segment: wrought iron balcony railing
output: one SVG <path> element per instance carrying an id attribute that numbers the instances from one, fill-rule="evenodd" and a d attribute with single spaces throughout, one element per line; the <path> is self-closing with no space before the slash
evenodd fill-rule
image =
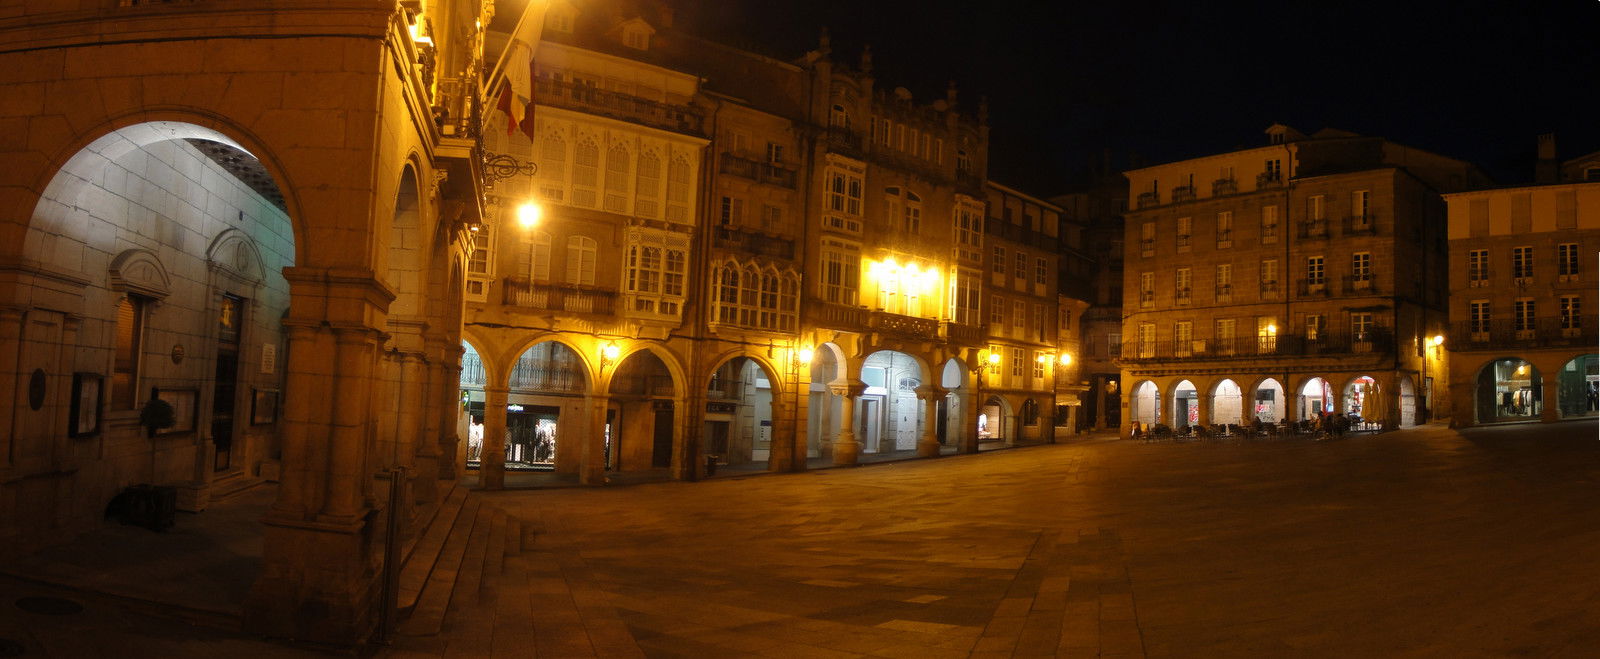
<path id="1" fill-rule="evenodd" d="M 1492 319 L 1484 322 L 1460 321 L 1452 323 L 1448 348 L 1455 350 L 1501 349 L 1577 346 L 1595 346 L 1597 337 L 1597 328 L 1593 318 L 1579 316 L 1566 320 L 1555 317 L 1534 318 L 1532 323 L 1519 324 L 1513 319 Z"/>
<path id="2" fill-rule="evenodd" d="M 1393 338 L 1386 328 L 1374 328 L 1365 332 L 1320 332 L 1313 336 L 1283 334 L 1187 340 L 1161 339 L 1148 342 L 1135 342 L 1122 351 L 1122 360 L 1132 362 L 1145 362 L 1179 360 L 1245 359 L 1267 357 L 1303 357 L 1376 354 L 1391 352 L 1394 348 Z"/>
<path id="3" fill-rule="evenodd" d="M 1137 202 L 1139 209 L 1160 205 L 1160 196 L 1159 192 L 1153 191 L 1138 194 Z"/>
<path id="4" fill-rule="evenodd" d="M 1324 219 L 1315 219 L 1313 220 L 1306 220 L 1299 223 L 1298 237 L 1302 239 L 1320 239 L 1328 237 L 1328 222 Z"/>
<path id="5" fill-rule="evenodd" d="M 559 81 L 548 78 L 537 78 L 536 83 L 537 103 L 606 116 L 621 120 L 703 137 L 703 114 L 692 106 L 665 103 L 568 81 Z"/>
<path id="6" fill-rule="evenodd" d="M 1237 192 L 1237 183 L 1235 179 L 1231 178 L 1216 179 L 1212 184 L 1213 191 L 1213 195 L 1231 194 Z"/>
<path id="7" fill-rule="evenodd" d="M 509 306 L 580 313 L 609 315 L 614 313 L 616 292 L 568 284 L 532 282 L 524 278 L 508 278 L 503 281 L 503 304 Z"/>
<path id="8" fill-rule="evenodd" d="M 1177 203 L 1196 199 L 1196 189 L 1191 185 L 1173 187 L 1171 198 L 1172 203 Z"/>
<path id="9" fill-rule="evenodd" d="M 1343 219 L 1342 227 L 1343 235 L 1351 236 L 1366 235 L 1377 235 L 1377 226 L 1376 219 L 1371 213 L 1349 216 Z"/>
<path id="10" fill-rule="evenodd" d="M 721 155 L 720 172 L 736 176 L 761 183 L 782 187 L 793 190 L 796 186 L 796 171 L 776 164 L 752 160 L 726 153 Z"/>
<path id="11" fill-rule="evenodd" d="M 1282 185 L 1282 180 L 1281 175 L 1276 172 L 1265 172 L 1256 176 L 1256 186 L 1258 189 L 1268 187 Z"/>

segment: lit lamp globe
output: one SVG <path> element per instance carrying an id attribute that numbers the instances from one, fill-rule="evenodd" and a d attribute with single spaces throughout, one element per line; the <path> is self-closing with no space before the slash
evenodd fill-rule
<path id="1" fill-rule="evenodd" d="M 990 352 L 987 357 L 987 362 L 991 365 L 998 365 L 1001 360 L 1001 355 L 997 352 Z"/>
<path id="2" fill-rule="evenodd" d="M 798 363 L 803 364 L 809 364 L 812 360 L 814 353 L 813 349 L 806 347 L 802 347 L 797 351 L 796 356 Z"/>
<path id="3" fill-rule="evenodd" d="M 1434 335 L 1431 339 L 1432 345 L 1436 347 L 1441 346 L 1445 339 L 1442 335 Z"/>
<path id="4" fill-rule="evenodd" d="M 537 203 L 529 202 L 519 206 L 516 211 L 517 220 L 523 228 L 531 228 L 535 226 L 539 223 L 542 216 L 542 209 Z"/>
<path id="5" fill-rule="evenodd" d="M 1060 364 L 1063 366 L 1069 366 L 1072 362 L 1072 358 L 1070 354 L 1066 353 L 1062 353 L 1059 358 Z"/>

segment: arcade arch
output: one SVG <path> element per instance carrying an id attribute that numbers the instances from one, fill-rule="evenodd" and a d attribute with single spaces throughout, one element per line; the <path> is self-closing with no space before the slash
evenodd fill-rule
<path id="1" fill-rule="evenodd" d="M 1537 368 L 1528 362 L 1514 357 L 1508 357 L 1492 360 L 1481 367 L 1476 378 L 1475 397 L 1475 412 L 1479 424 L 1540 419 L 1543 407 L 1543 383 L 1541 375 Z"/>
<path id="2" fill-rule="evenodd" d="M 1320 377 L 1311 377 L 1304 382 L 1297 393 L 1296 401 L 1295 418 L 1302 420 L 1318 420 L 1324 412 L 1334 412 L 1334 402 L 1333 393 L 1326 380 Z"/>
<path id="3" fill-rule="evenodd" d="M 680 423 L 678 415 L 682 412 L 677 382 L 668 364 L 654 351 L 647 348 L 635 351 L 622 359 L 609 381 L 607 391 L 610 402 L 606 417 L 606 428 L 603 451 L 605 468 L 613 471 L 634 472 L 673 467 Z"/>
<path id="4" fill-rule="evenodd" d="M 1129 400 L 1130 408 L 1130 421 L 1151 427 L 1161 422 L 1160 405 L 1160 394 L 1158 386 L 1152 381 L 1144 380 L 1135 385 Z"/>
<path id="5" fill-rule="evenodd" d="M 752 463 L 767 463 L 772 455 L 777 378 L 763 365 L 753 358 L 740 356 L 724 361 L 710 376 L 706 392 L 706 408 L 702 435 L 703 451 L 707 456 L 716 456 L 719 464 L 737 466 Z"/>
<path id="6" fill-rule="evenodd" d="M 1386 421 L 1382 397 L 1384 393 L 1376 379 L 1368 375 L 1360 375 L 1351 379 L 1344 387 L 1341 405 L 1338 410 L 1354 421 L 1359 418 L 1362 422 L 1375 423 L 1382 423 Z"/>
<path id="7" fill-rule="evenodd" d="M 1586 354 L 1573 358 L 1564 364 L 1557 376 L 1557 391 L 1560 415 L 1564 419 L 1600 415 L 1600 354 Z"/>
<path id="8" fill-rule="evenodd" d="M 1285 403 L 1286 399 L 1283 386 L 1276 378 L 1266 378 L 1255 386 L 1252 401 L 1254 417 L 1264 423 L 1281 423 L 1285 418 L 1286 407 Z"/>
<path id="9" fill-rule="evenodd" d="M 881 350 L 868 355 L 862 364 L 860 379 L 865 386 L 855 405 L 856 441 L 862 444 L 862 453 L 884 453 L 915 450 L 922 426 L 932 419 L 925 419 L 924 406 L 918 404 L 916 391 L 925 381 L 921 361 L 907 353 L 891 350 Z"/>
<path id="10" fill-rule="evenodd" d="M 1197 390 L 1193 383 L 1188 380 L 1181 380 L 1173 387 L 1172 400 L 1172 424 L 1174 428 L 1199 424 L 1199 404 Z"/>
<path id="11" fill-rule="evenodd" d="M 1222 379 L 1214 385 L 1211 392 L 1211 402 L 1210 423 L 1215 424 L 1243 424 L 1243 398 L 1241 388 L 1232 379 Z"/>

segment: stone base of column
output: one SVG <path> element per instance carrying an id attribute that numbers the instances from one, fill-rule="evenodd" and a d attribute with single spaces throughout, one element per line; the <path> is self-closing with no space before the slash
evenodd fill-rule
<path id="1" fill-rule="evenodd" d="M 344 646 L 364 644 L 370 639 L 378 621 L 380 587 L 369 526 L 364 519 L 348 525 L 266 520 L 263 537 L 266 560 L 261 575 L 252 587 L 243 607 L 244 630 L 269 637 Z"/>
<path id="2" fill-rule="evenodd" d="M 936 438 L 925 438 L 917 443 L 917 453 L 919 457 L 938 457 L 940 454 L 941 446 Z"/>
<path id="3" fill-rule="evenodd" d="M 452 480 L 459 478 L 460 470 L 458 466 L 456 449 L 459 439 L 452 434 L 439 439 L 439 451 L 435 459 L 438 466 L 437 479 Z"/>
<path id="4" fill-rule="evenodd" d="M 439 498 L 439 463 L 438 456 L 432 455 L 419 455 L 415 457 L 412 485 L 413 501 L 418 504 L 427 504 L 437 502 Z"/>
<path id="5" fill-rule="evenodd" d="M 832 463 L 837 466 L 852 466 L 857 464 L 862 445 L 856 441 L 852 433 L 841 433 L 832 445 Z"/>

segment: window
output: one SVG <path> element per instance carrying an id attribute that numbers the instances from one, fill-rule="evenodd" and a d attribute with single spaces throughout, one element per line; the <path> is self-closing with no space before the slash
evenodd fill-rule
<path id="1" fill-rule="evenodd" d="M 518 252 L 518 274 L 527 277 L 535 281 L 550 281 L 551 236 L 548 232 L 540 231 L 527 231 L 522 233 L 521 242 L 522 249 Z"/>
<path id="2" fill-rule="evenodd" d="M 1048 360 L 1044 353 L 1035 351 L 1032 369 L 1032 376 L 1036 383 L 1042 381 L 1045 375 L 1045 365 Z"/>
<path id="3" fill-rule="evenodd" d="M 1325 278 L 1324 261 L 1322 256 L 1313 256 L 1307 258 L 1306 276 L 1308 284 L 1319 286 L 1325 284 Z"/>
<path id="4" fill-rule="evenodd" d="M 1154 255 L 1155 237 L 1155 231 L 1156 227 L 1154 222 L 1146 222 L 1141 225 L 1141 244 L 1142 256 L 1148 257 Z"/>
<path id="5" fill-rule="evenodd" d="M 1281 180 L 1282 173 L 1281 170 L 1281 159 L 1266 159 L 1264 165 L 1264 172 L 1263 176 L 1266 180 L 1275 181 Z M 1274 143 L 1281 143 L 1282 136 L 1274 136 Z"/>
<path id="6" fill-rule="evenodd" d="M 1358 342 L 1366 342 L 1372 340 L 1372 334 L 1374 327 L 1374 317 L 1372 313 L 1361 312 L 1351 314 L 1351 326 L 1352 340 Z"/>
<path id="7" fill-rule="evenodd" d="M 1216 295 L 1221 299 L 1231 295 L 1231 275 L 1232 269 L 1231 264 L 1221 264 L 1216 267 Z"/>
<path id="8" fill-rule="evenodd" d="M 1231 211 L 1220 211 L 1217 216 L 1217 241 L 1220 247 L 1227 247 L 1231 246 L 1232 236 L 1233 214 Z"/>
<path id="9" fill-rule="evenodd" d="M 1027 276 L 1028 262 L 1028 257 L 1025 253 L 1019 252 L 1015 254 L 1013 273 L 1014 278 L 1020 280 L 1026 280 Z"/>
<path id="10" fill-rule="evenodd" d="M 1352 225 L 1357 228 L 1364 228 L 1370 225 L 1371 221 L 1371 217 L 1369 211 L 1369 191 L 1365 190 L 1360 190 L 1352 193 L 1351 207 Z"/>
<path id="11" fill-rule="evenodd" d="M 1273 293 L 1277 292 L 1278 276 L 1278 261 L 1274 259 L 1269 259 L 1261 261 L 1260 274 L 1262 292 Z"/>
<path id="12" fill-rule="evenodd" d="M 1513 316 L 1514 330 L 1520 333 L 1527 332 L 1532 332 L 1535 326 L 1535 301 L 1531 298 L 1518 298 L 1513 301 Z"/>
<path id="13" fill-rule="evenodd" d="M 689 216 L 691 167 L 686 157 L 678 156 L 673 159 L 668 168 L 667 189 L 667 206 L 666 219 L 671 222 L 685 223 L 690 220 Z"/>
<path id="14" fill-rule="evenodd" d="M 1138 331 L 1138 356 L 1141 358 L 1150 358 L 1155 356 L 1155 325 L 1152 323 L 1140 323 Z"/>
<path id="15" fill-rule="evenodd" d="M 599 149 L 591 138 L 583 138 L 578 144 L 575 150 L 573 173 L 573 204 L 585 208 L 594 208 L 598 206 L 597 190 L 599 183 Z"/>
<path id="16" fill-rule="evenodd" d="M 873 140 L 875 144 L 882 146 L 889 146 L 889 137 L 891 130 L 890 123 L 887 119 L 875 118 L 873 121 Z"/>
<path id="17" fill-rule="evenodd" d="M 1322 195 L 1313 195 L 1308 198 L 1307 215 L 1308 219 L 1314 221 L 1321 221 L 1326 219 L 1326 210 L 1325 197 Z"/>
<path id="18" fill-rule="evenodd" d="M 1071 331 L 1072 310 L 1062 306 L 1059 310 L 1058 328 L 1060 332 L 1064 334 Z"/>
<path id="19" fill-rule="evenodd" d="M 1370 252 L 1358 252 L 1352 254 L 1351 269 L 1353 282 L 1362 283 L 1370 283 L 1372 274 L 1371 269 L 1372 256 Z"/>
<path id="20" fill-rule="evenodd" d="M 565 33 L 571 33 L 573 29 L 573 17 L 571 13 L 561 10 L 550 10 L 546 17 L 546 25 L 551 31 Z"/>
<path id="21" fill-rule="evenodd" d="M 1025 327 L 1026 319 L 1026 303 L 1021 300 L 1012 300 L 1011 323 L 1014 328 L 1020 329 Z"/>
<path id="22" fill-rule="evenodd" d="M 1038 285 L 1044 285 L 1047 281 L 1048 267 L 1046 258 L 1036 258 L 1034 264 L 1034 283 Z"/>
<path id="23" fill-rule="evenodd" d="M 1186 250 L 1190 245 L 1190 240 L 1192 233 L 1192 217 L 1181 217 L 1177 219 L 1177 227 L 1176 244 L 1180 251 Z"/>
<path id="24" fill-rule="evenodd" d="M 1236 320 L 1231 318 L 1216 319 L 1214 328 L 1217 345 L 1216 351 L 1226 353 L 1232 351 L 1236 334 Z"/>
<path id="25" fill-rule="evenodd" d="M 959 198 L 954 214 L 957 257 L 976 262 L 981 259 L 982 206 L 975 201 L 967 198 Z"/>
<path id="26" fill-rule="evenodd" d="M 957 271 L 953 279 L 953 288 L 951 318 L 958 324 L 974 325 L 980 323 L 979 312 L 980 295 L 981 289 L 980 272 L 962 269 Z"/>
<path id="27" fill-rule="evenodd" d="M 996 326 L 1003 326 L 1007 307 L 1007 304 L 1004 298 L 997 296 L 991 296 L 990 303 L 990 323 Z"/>
<path id="28" fill-rule="evenodd" d="M 905 201 L 903 211 L 903 217 L 902 230 L 908 234 L 915 235 L 920 234 L 921 222 L 921 206 L 920 197 L 908 191 L 905 196 Z"/>
<path id="29" fill-rule="evenodd" d="M 1043 305 L 1036 303 L 1032 305 L 1032 317 L 1033 321 L 1032 326 L 1035 330 L 1036 334 L 1036 340 L 1043 340 L 1046 333 Z"/>
<path id="30" fill-rule="evenodd" d="M 597 249 L 596 241 L 591 238 L 580 236 L 573 236 L 568 238 L 566 262 L 566 283 L 588 286 L 593 286 L 595 282 L 595 273 Z"/>
<path id="31" fill-rule="evenodd" d="M 1563 243 L 1558 246 L 1558 275 L 1567 278 L 1575 278 L 1579 273 L 1579 255 L 1577 243 Z"/>
<path id="32" fill-rule="evenodd" d="M 781 229 L 783 225 L 783 208 L 779 206 L 769 205 L 763 205 L 762 212 L 762 228 L 764 231 L 775 232 Z"/>
<path id="33" fill-rule="evenodd" d="M 963 149 L 958 149 L 956 153 L 956 160 L 957 170 L 962 173 L 972 173 L 972 164 L 967 152 Z"/>
<path id="34" fill-rule="evenodd" d="M 771 268 L 762 272 L 754 264 L 742 265 L 734 260 L 717 264 L 713 272 L 714 290 L 713 298 L 715 322 L 769 330 L 792 331 L 796 326 L 799 274 L 792 271 L 781 272 Z"/>
<path id="35" fill-rule="evenodd" d="M 473 249 L 469 257 L 467 268 L 468 274 L 488 275 L 490 271 L 490 228 L 486 226 L 481 226 L 474 236 L 473 243 Z"/>
<path id="36" fill-rule="evenodd" d="M 1107 357 L 1120 357 L 1121 351 L 1122 335 L 1117 332 L 1111 332 L 1106 335 L 1107 347 Z"/>
<path id="37" fill-rule="evenodd" d="M 1175 273 L 1175 299 L 1178 304 L 1189 304 L 1192 279 L 1192 272 L 1191 268 L 1178 268 Z"/>
<path id="38" fill-rule="evenodd" d="M 862 177 L 858 172 L 837 168 L 828 169 L 827 210 L 851 217 L 859 217 L 861 213 L 862 189 Z"/>
<path id="39" fill-rule="evenodd" d="M 648 50 L 648 37 L 643 31 L 635 29 L 629 29 L 624 32 L 624 44 L 631 48 L 639 50 Z"/>
<path id="40" fill-rule="evenodd" d="M 539 186 L 540 195 L 545 199 L 558 202 L 565 200 L 566 167 L 567 151 L 565 142 L 559 134 L 553 133 L 540 136 L 540 151 L 541 155 L 537 175 L 543 181 Z"/>
<path id="41" fill-rule="evenodd" d="M 1565 295 L 1560 297 L 1560 327 L 1564 330 L 1576 330 L 1582 327 L 1581 297 L 1574 295 Z"/>
<path id="42" fill-rule="evenodd" d="M 1321 339 L 1325 330 L 1325 316 L 1318 314 L 1307 314 L 1304 322 L 1305 330 L 1305 338 L 1309 341 L 1317 341 Z"/>
<path id="43" fill-rule="evenodd" d="M 646 149 L 640 155 L 638 167 L 638 176 L 635 205 L 635 212 L 638 216 L 656 219 L 661 215 L 659 203 L 661 192 L 661 162 L 659 154 L 653 149 Z"/>
<path id="44" fill-rule="evenodd" d="M 860 264 L 859 249 L 856 245 L 824 238 L 821 253 L 823 273 L 821 280 L 821 293 L 824 300 L 831 303 L 849 305 L 856 305 Z"/>
<path id="45" fill-rule="evenodd" d="M 130 294 L 119 300 L 116 317 L 110 409 L 125 410 L 137 408 L 138 398 L 139 373 L 142 360 L 142 344 L 146 310 L 148 305 L 145 298 Z"/>
<path id="46" fill-rule="evenodd" d="M 1488 300 L 1474 300 L 1469 303 L 1469 331 L 1481 337 L 1489 332 L 1489 326 L 1491 315 L 1490 304 Z"/>
<path id="47" fill-rule="evenodd" d="M 991 269 L 995 274 L 1004 275 L 1006 271 L 1006 249 L 1001 246 L 993 246 L 992 250 Z"/>
<path id="48" fill-rule="evenodd" d="M 743 224 L 743 218 L 744 200 L 737 198 L 726 196 L 721 197 L 720 217 L 723 226 L 736 226 Z"/>
<path id="49" fill-rule="evenodd" d="M 1014 347 L 1011 350 L 1011 375 L 1015 378 L 1019 378 L 1023 375 L 1025 351 L 1022 348 Z"/>
<path id="50" fill-rule="evenodd" d="M 1140 274 L 1140 293 L 1139 302 L 1141 307 L 1147 308 L 1153 306 L 1154 294 L 1154 278 L 1155 276 L 1153 272 L 1145 272 Z"/>
<path id="51" fill-rule="evenodd" d="M 999 360 L 995 360 L 988 363 L 988 370 L 991 375 L 998 375 L 1000 372 L 1000 367 Z M 1004 355 L 999 345 L 990 345 L 988 348 L 988 354 L 993 355 Z"/>
<path id="52" fill-rule="evenodd" d="M 768 163 L 776 164 L 780 164 L 784 162 L 784 146 L 773 142 L 767 142 L 767 153 L 766 157 Z"/>
<path id="53" fill-rule="evenodd" d="M 1276 205 L 1271 205 L 1262 207 L 1261 228 L 1262 243 L 1272 243 L 1276 242 L 1277 236 L 1279 209 Z"/>
<path id="54" fill-rule="evenodd" d="M 1183 356 L 1190 354 L 1193 346 L 1193 334 L 1191 321 L 1179 321 L 1174 324 L 1174 352 L 1176 355 Z"/>
<path id="55" fill-rule="evenodd" d="M 688 239 L 682 235 L 633 230 L 629 232 L 625 264 L 625 287 L 630 303 L 626 308 L 632 312 L 675 316 L 680 314 L 684 296 Z M 589 284 L 593 284 L 594 240 L 576 235 L 569 240 L 567 269 L 569 282 L 575 283 L 587 276 Z"/>
<path id="56" fill-rule="evenodd" d="M 1485 286 L 1489 278 L 1488 263 L 1488 250 L 1484 249 L 1469 250 L 1468 257 L 1468 277 L 1469 287 L 1476 287 Z"/>
<path id="57" fill-rule="evenodd" d="M 1519 246 L 1512 249 L 1512 263 L 1513 277 L 1517 279 L 1525 279 L 1533 277 L 1533 251 L 1531 246 Z"/>
<path id="58" fill-rule="evenodd" d="M 831 109 L 830 120 L 830 127 L 843 129 L 848 131 L 850 128 L 850 118 L 843 105 L 838 104 L 834 104 Z"/>

